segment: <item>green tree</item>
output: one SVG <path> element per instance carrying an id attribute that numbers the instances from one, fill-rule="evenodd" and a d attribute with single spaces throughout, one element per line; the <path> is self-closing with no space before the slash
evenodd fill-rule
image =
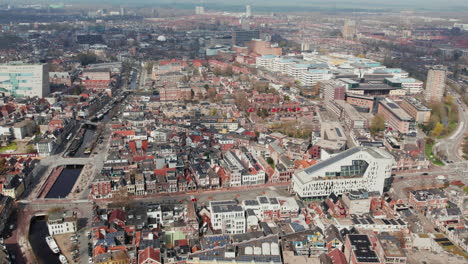
<path id="1" fill-rule="evenodd" d="M 431 134 L 433 137 L 437 137 L 440 136 L 444 129 L 444 127 L 439 121 L 439 124 L 438 122 L 432 131 Z"/>
<path id="2" fill-rule="evenodd" d="M 269 156 L 266 160 L 269 165 L 274 169 L 275 168 L 275 164 L 274 160 L 270 157 Z"/>
<path id="3" fill-rule="evenodd" d="M 89 53 L 81 53 L 77 55 L 76 58 L 83 66 L 86 65 L 91 64 L 97 62 L 97 56 L 95 54 Z"/>
<path id="4" fill-rule="evenodd" d="M 370 128 L 371 133 L 374 135 L 384 130 L 385 128 L 385 121 L 384 117 L 380 114 L 376 114 L 371 121 Z"/>

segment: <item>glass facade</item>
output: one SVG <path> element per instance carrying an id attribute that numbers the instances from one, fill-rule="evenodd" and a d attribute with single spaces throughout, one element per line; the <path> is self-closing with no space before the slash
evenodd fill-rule
<path id="1" fill-rule="evenodd" d="M 327 172 L 326 171 L 325 176 L 330 177 L 334 177 L 345 176 L 343 177 L 352 176 L 363 176 L 369 164 L 366 161 L 362 160 L 352 160 L 352 165 L 346 166 L 341 166 L 341 170 L 337 172 Z"/>

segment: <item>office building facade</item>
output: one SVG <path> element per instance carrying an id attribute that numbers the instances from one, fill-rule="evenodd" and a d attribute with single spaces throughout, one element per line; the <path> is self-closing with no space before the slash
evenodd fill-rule
<path id="1" fill-rule="evenodd" d="M 260 31 L 258 30 L 238 30 L 232 32 L 232 45 L 241 46 L 245 46 L 247 41 L 248 42 L 251 41 L 253 39 L 259 39 L 260 37 Z"/>
<path id="2" fill-rule="evenodd" d="M 42 64 L 9 63 L 0 65 L 0 92 L 4 92 L 6 95 L 16 97 L 33 97 L 37 96 L 42 98 L 48 95 L 50 91 L 49 86 L 49 74 L 47 66 L 48 65 Z"/>

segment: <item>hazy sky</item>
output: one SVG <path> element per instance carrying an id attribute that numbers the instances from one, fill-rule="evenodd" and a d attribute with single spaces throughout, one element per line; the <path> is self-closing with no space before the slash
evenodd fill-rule
<path id="1" fill-rule="evenodd" d="M 437 9 L 444 10 L 462 8 L 462 10 L 468 9 L 468 0 L 285 0 L 197 0 L 97 0 L 58 0 L 54 1 L 48 0 L 0 0 L 3 3 L 7 2 L 19 4 L 28 3 L 81 3 L 108 3 L 128 6 L 145 4 L 148 5 L 170 5 L 187 7 L 202 4 L 209 10 L 211 6 L 217 9 L 221 6 L 241 6 L 247 4 L 251 4 L 253 8 L 278 7 L 278 6 L 299 8 L 297 7 L 308 7 L 308 9 L 313 7 L 324 8 L 354 8 L 358 9 L 369 8 L 390 8 Z"/>

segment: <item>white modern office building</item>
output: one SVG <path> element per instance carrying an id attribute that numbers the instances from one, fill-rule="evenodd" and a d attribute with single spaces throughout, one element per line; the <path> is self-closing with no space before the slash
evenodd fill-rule
<path id="1" fill-rule="evenodd" d="M 392 166 L 394 165 L 395 161 L 392 155 L 385 151 L 380 149 L 367 147 L 356 147 L 335 155 L 317 164 L 295 173 L 292 179 L 292 190 L 301 198 L 325 197 L 333 193 L 340 195 L 354 190 L 363 189 L 369 192 L 377 192 L 382 193 L 384 188 L 386 179 L 391 177 Z"/>
<path id="2" fill-rule="evenodd" d="M 48 69 L 46 64 L 27 64 L 20 62 L 12 62 L 7 64 L 0 64 L 0 92 L 2 92 L 9 96 L 20 97 L 32 97 L 37 96 L 42 98 L 48 95 L 50 91 L 49 88 L 49 76 Z"/>

